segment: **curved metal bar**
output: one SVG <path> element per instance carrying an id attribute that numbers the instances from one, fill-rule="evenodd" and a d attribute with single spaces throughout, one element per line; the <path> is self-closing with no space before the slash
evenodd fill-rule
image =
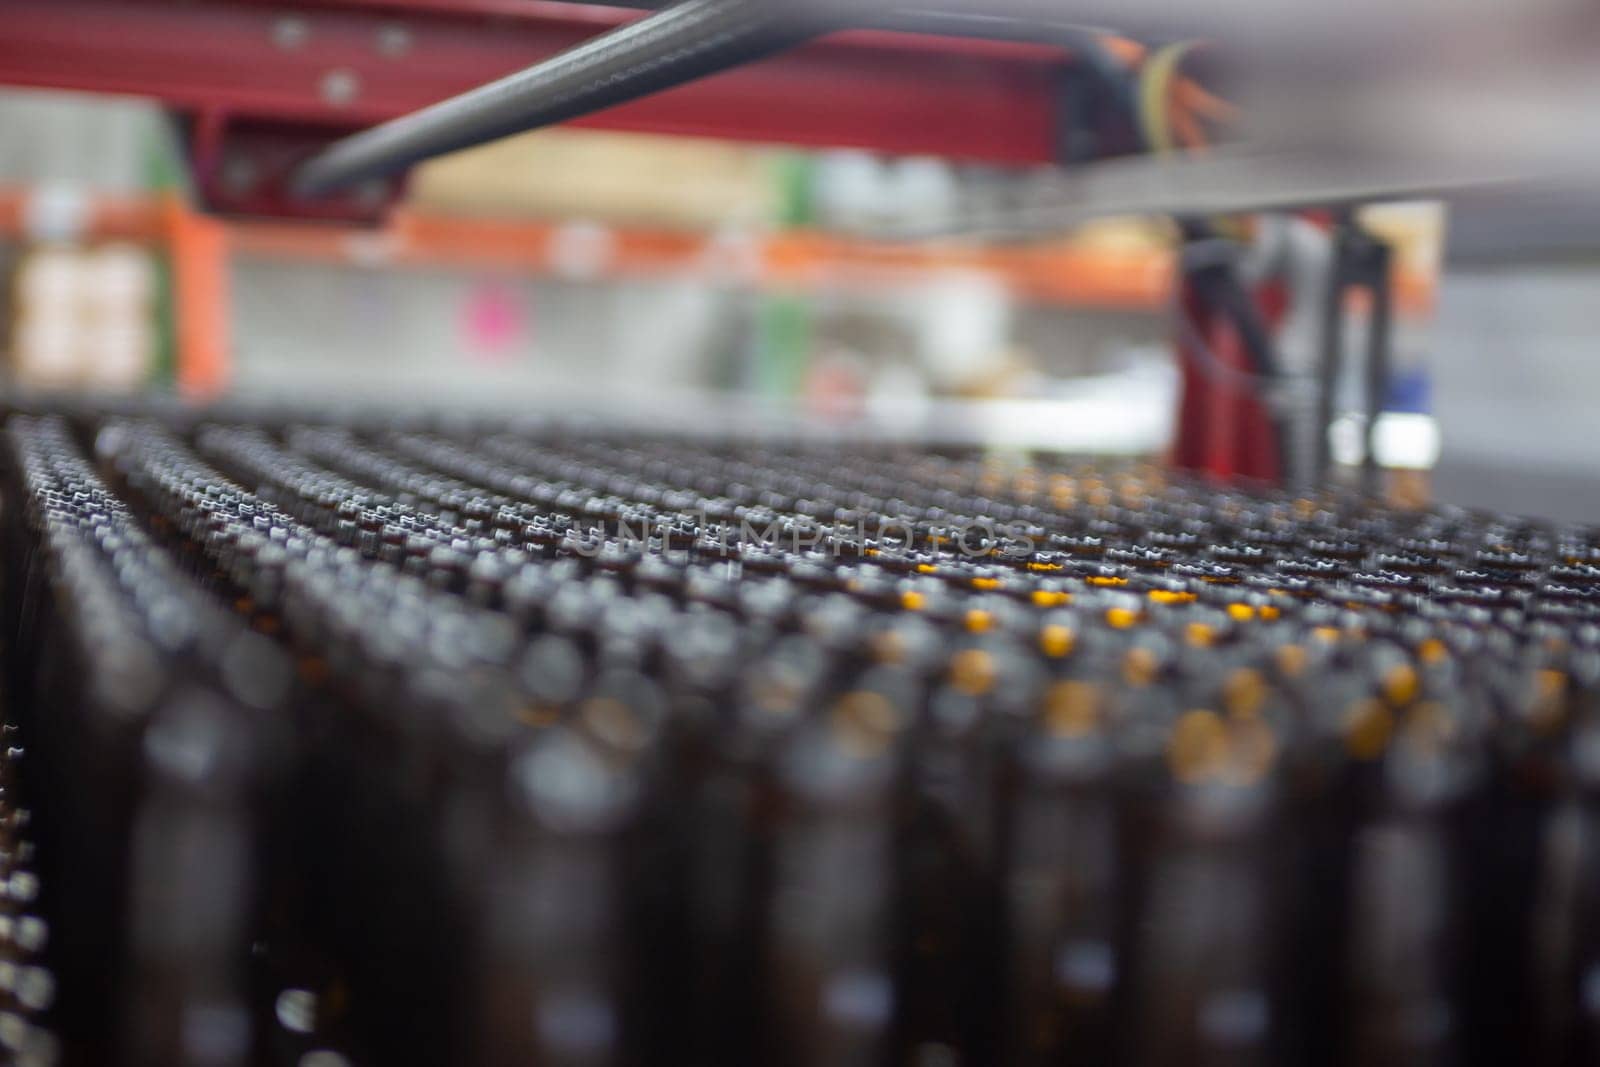
<path id="1" fill-rule="evenodd" d="M 512 75 L 337 142 L 302 165 L 294 180 L 296 194 L 316 195 L 399 170 L 424 159 L 601 110 L 796 46 L 844 25 L 832 15 L 833 4 L 797 4 L 776 0 L 687 0 Z"/>

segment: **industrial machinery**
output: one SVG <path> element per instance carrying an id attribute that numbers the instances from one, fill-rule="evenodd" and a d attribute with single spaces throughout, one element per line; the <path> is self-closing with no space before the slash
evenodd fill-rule
<path id="1" fill-rule="evenodd" d="M 1600 527 L 1448 506 L 1399 508 L 1386 499 L 1376 442 L 1393 375 L 1394 257 L 1352 209 L 1373 199 L 1447 194 L 1470 207 L 1523 180 L 1571 188 L 1593 177 L 1592 139 L 1570 137 L 1596 96 L 1588 6 L 1567 0 L 1197 5 L 1001 0 L 890 4 L 821 0 L 690 0 L 652 12 L 549 0 L 331 0 L 294 4 L 9 0 L 0 81 L 155 95 L 185 115 L 196 185 L 216 212 L 372 219 L 397 195 L 404 168 L 435 155 L 557 122 L 945 155 L 1037 170 L 1025 201 L 985 207 L 954 225 L 1003 240 L 1098 213 L 1161 213 L 1178 237 L 1172 332 L 1185 390 L 1169 464 L 990 454 L 969 444 L 710 422 L 692 426 L 74 397 L 8 398 L 0 472 L 3 751 L 0 785 L 0 1048 L 24 1064 L 548 1065 L 1577 1064 L 1597 1054 L 1600 856 L 1592 823 L 1600 683 Z M 1365 407 L 1355 477 L 1334 470 L 1334 398 L 1354 346 Z M 1485 123 L 1511 108 L 1549 122 Z"/>

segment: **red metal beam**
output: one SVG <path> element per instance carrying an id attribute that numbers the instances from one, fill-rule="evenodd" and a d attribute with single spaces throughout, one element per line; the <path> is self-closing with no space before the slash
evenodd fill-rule
<path id="1" fill-rule="evenodd" d="M 241 0 L 188 3 L 171 0 L 5 0 L 5 31 L 0 34 L 0 82 L 155 97 L 180 110 L 342 131 L 372 124 L 428 105 L 557 53 L 641 12 L 622 8 L 528 0 L 326 0 L 271 5 Z M 1055 160 L 1063 53 L 1036 46 L 865 32 L 841 34 L 789 54 L 588 117 L 579 126 L 818 146 L 845 146 L 1019 165 Z"/>

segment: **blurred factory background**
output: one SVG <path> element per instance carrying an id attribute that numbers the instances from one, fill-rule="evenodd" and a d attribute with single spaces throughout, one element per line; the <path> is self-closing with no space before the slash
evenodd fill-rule
<path id="1" fill-rule="evenodd" d="M 812 151 L 649 135 L 557 129 L 531 133 L 424 165 L 384 226 L 206 218 L 194 206 L 178 139 L 161 108 L 121 99 L 22 89 L 0 95 L 0 221 L 5 237 L 7 377 L 19 389 L 176 390 L 190 396 L 447 403 L 540 410 L 575 402 L 604 410 L 697 411 L 709 398 L 748 412 L 860 418 L 1008 446 L 1157 455 L 1170 445 L 1178 383 L 1170 352 L 1174 234 L 1164 219 L 1108 219 L 1019 243 L 948 239 L 898 243 L 875 235 L 892 225 L 947 227 L 980 204 L 1004 203 L 1030 182 L 1029 172 L 853 151 Z M 1424 204 L 1369 208 L 1370 221 L 1403 248 L 1399 363 L 1425 376 L 1443 212 Z M 222 179 L 246 188 L 252 180 L 247 160 Z"/>
<path id="2" fill-rule="evenodd" d="M 6 0 L 0 25 L 0 852 L 0 1060 L 29 1067 L 442 1064 L 1034 1067 L 1045 1064 L 1580 1064 L 1600 1055 L 1600 745 L 1600 466 L 1591 457 L 1600 262 L 1600 7 L 1591 0 L 1227 0 L 608 0 Z"/>
<path id="3" fill-rule="evenodd" d="M 174 391 L 189 397 L 289 398 L 299 403 L 456 403 L 500 410 L 593 409 L 692 419 L 710 403 L 746 417 L 857 420 L 998 446 L 1157 455 L 1172 447 L 1180 379 L 1173 359 L 1175 230 L 1170 220 L 1145 215 L 1038 229 L 1022 241 L 951 237 L 896 242 L 885 232 L 959 233 L 962 219 L 1028 200 L 1035 171 L 934 159 L 563 128 L 528 133 L 421 165 L 382 224 L 224 218 L 200 210 L 183 132 L 159 105 L 122 97 L 21 89 L 0 92 L 0 237 L 6 382 L 16 390 Z M 1585 246 L 1529 251 L 1499 231 L 1457 257 L 1442 206 L 1415 201 L 1362 208 L 1360 219 L 1396 249 L 1398 302 L 1385 463 L 1423 471 L 1438 500 L 1570 518 L 1592 514 L 1600 489 L 1587 453 L 1588 342 L 1598 327 Z M 214 180 L 241 198 L 263 181 L 253 157 L 223 156 Z M 1360 462 L 1360 424 L 1334 427 L 1334 459 Z M 1341 412 L 1362 407 L 1354 357 L 1337 392 Z M 1258 232 L 1305 225 L 1264 215 Z"/>
<path id="4" fill-rule="evenodd" d="M 10 264 L 18 279 L 12 366 L 22 384 L 132 385 L 178 379 L 198 390 L 337 391 L 354 396 L 446 390 L 449 399 L 534 401 L 555 392 L 617 398 L 706 389 L 837 412 L 878 397 L 909 405 L 928 397 L 1035 397 L 1050 379 L 1129 370 L 1160 381 L 1166 330 L 1162 321 L 1169 241 L 1158 224 L 1112 223 L 1045 248 L 893 247 L 849 236 L 885 221 L 935 222 L 956 215 L 964 198 L 1005 195 L 1011 175 L 923 159 L 887 161 L 861 152 L 814 153 L 657 136 L 554 130 L 519 137 L 422 167 L 394 219 L 383 228 L 266 222 L 218 224 L 230 277 L 206 358 L 224 361 L 202 369 L 179 366 L 164 279 L 184 250 L 168 211 L 188 212 L 176 141 L 156 108 L 64 94 L 19 92 L 4 97 L 4 154 Z M 107 256 L 141 275 L 142 306 L 150 313 L 143 358 L 58 355 L 66 340 L 25 325 L 40 314 L 95 317 L 99 312 L 76 304 L 104 270 Z"/>

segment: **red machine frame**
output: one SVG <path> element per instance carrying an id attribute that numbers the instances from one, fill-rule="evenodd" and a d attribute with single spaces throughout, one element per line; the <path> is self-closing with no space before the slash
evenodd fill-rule
<path id="1" fill-rule="evenodd" d="M 289 203 L 282 178 L 311 151 L 355 129 L 408 113 L 546 58 L 644 14 L 636 9 L 545 0 L 213 0 L 204 4 L 157 0 L 9 0 L 0 45 L 0 83 L 136 95 L 157 98 L 188 118 L 195 174 L 204 200 L 215 209 L 232 212 L 356 217 L 374 214 L 395 192 L 372 187 L 327 203 Z M 894 154 L 923 154 L 1008 165 L 1046 164 L 1056 161 L 1068 58 L 1064 50 L 1036 45 L 875 32 L 847 32 L 780 56 L 596 114 L 574 126 L 816 146 L 868 147 Z"/>

